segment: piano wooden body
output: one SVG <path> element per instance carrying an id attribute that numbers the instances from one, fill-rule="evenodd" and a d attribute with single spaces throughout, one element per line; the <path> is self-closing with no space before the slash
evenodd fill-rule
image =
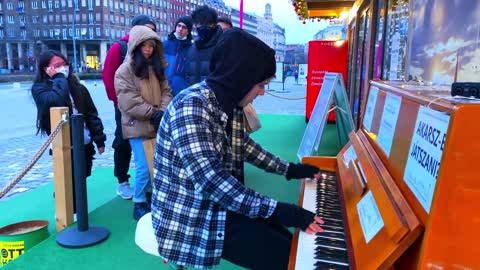
<path id="1" fill-rule="evenodd" d="M 355 269 L 359 270 L 384 269 L 480 269 L 480 179 L 479 175 L 480 165 L 480 101 L 454 98 L 448 92 L 383 82 L 372 81 L 361 128 L 349 135 L 350 140 L 336 157 L 304 157 L 301 162 L 318 166 L 323 170 L 335 174 L 339 205 L 344 231 L 344 239 L 348 260 L 348 268 L 331 261 L 331 257 L 324 262 L 315 251 L 316 237 L 296 230 L 292 244 L 289 269 Z M 315 181 L 308 182 L 303 180 L 299 204 L 306 208 L 328 217 L 330 213 L 324 209 L 318 209 L 315 195 L 320 185 Z M 318 260 L 322 261 L 322 267 L 315 266 Z M 329 224 L 330 219 L 326 218 L 325 225 Z"/>

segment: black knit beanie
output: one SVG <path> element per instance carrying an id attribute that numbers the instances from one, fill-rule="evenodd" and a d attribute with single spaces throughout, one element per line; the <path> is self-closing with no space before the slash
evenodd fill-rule
<path id="1" fill-rule="evenodd" d="M 143 25 L 150 24 L 154 25 L 154 29 L 152 30 L 156 31 L 156 23 L 152 16 L 146 15 L 141 14 L 136 16 L 132 19 L 132 26 Z"/>
<path id="2" fill-rule="evenodd" d="M 192 18 L 189 16 L 182 16 L 184 17 L 180 17 L 177 21 L 176 20 L 175 27 L 181 22 L 184 23 L 187 27 L 189 33 L 191 33 L 193 25 Z"/>

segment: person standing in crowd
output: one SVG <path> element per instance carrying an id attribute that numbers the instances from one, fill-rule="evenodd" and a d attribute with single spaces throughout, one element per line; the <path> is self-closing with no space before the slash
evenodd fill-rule
<path id="1" fill-rule="evenodd" d="M 218 23 L 217 23 L 222 29 L 224 31 L 233 27 L 233 26 L 232 22 L 230 18 L 225 16 L 222 16 L 218 18 Z"/>
<path id="2" fill-rule="evenodd" d="M 118 69 L 115 75 L 115 88 L 117 92 L 118 104 L 121 115 L 122 130 L 124 138 L 129 140 L 133 153 L 135 164 L 135 180 L 133 200 L 134 204 L 133 218 L 137 220 L 150 211 L 150 204 L 147 199 L 147 192 L 151 191 L 151 184 L 149 168 L 143 144 L 146 139 L 155 138 L 160 121 L 165 110 L 172 97 L 171 90 L 165 75 L 165 69 L 167 65 L 164 55 L 162 42 L 156 33 L 146 26 L 134 26 L 130 32 L 127 57 L 124 62 Z"/>
<path id="3" fill-rule="evenodd" d="M 166 70 L 166 75 L 167 77 L 174 96 L 185 88 L 185 66 L 187 62 L 187 53 L 192 44 L 192 37 L 191 33 L 193 24 L 190 16 L 185 16 L 178 19 L 175 24 L 175 30 L 171 32 L 166 41 L 163 42 L 166 60 L 169 64 Z"/>
<path id="4" fill-rule="evenodd" d="M 217 25 L 218 21 L 218 17 L 217 13 L 213 8 L 203 5 L 194 10 L 192 14 L 192 19 L 198 36 L 194 43 L 194 45 L 190 47 L 187 58 L 188 62 L 185 73 L 185 79 L 187 87 L 204 80 L 209 73 L 209 63 L 215 45 L 223 32 L 220 26 Z"/>
<path id="5" fill-rule="evenodd" d="M 38 61 L 38 67 L 36 77 L 31 89 L 31 92 L 37 108 L 37 119 L 36 121 L 37 133 L 50 135 L 51 131 L 50 118 L 50 108 L 63 106 L 68 107 L 70 114 L 77 113 L 83 114 L 85 123 L 84 132 L 85 162 L 85 173 L 86 177 L 91 176 L 92 167 L 92 163 L 95 153 L 94 142 L 97 147 L 98 154 L 102 154 L 104 150 L 106 138 L 103 125 L 93 101 L 86 87 L 82 85 L 74 74 L 73 69 L 65 56 L 58 52 L 50 50 L 41 54 Z M 75 201 L 75 189 L 73 189 L 74 203 Z"/>
<path id="6" fill-rule="evenodd" d="M 129 179 L 130 175 L 128 173 L 132 152 L 129 142 L 123 138 L 121 124 L 121 114 L 118 108 L 118 104 L 117 97 L 114 85 L 114 79 L 115 73 L 118 68 L 123 62 L 127 52 L 129 37 L 128 33 L 119 41 L 113 44 L 108 51 L 105 60 L 104 68 L 102 72 L 102 79 L 104 83 L 108 99 L 112 101 L 115 109 L 115 123 L 116 121 L 115 137 L 112 144 L 114 151 L 114 175 L 118 180 L 117 195 L 124 199 L 131 199 L 133 195 L 133 190 L 129 183 Z M 132 26 L 141 25 L 147 26 L 156 32 L 156 27 L 155 20 L 150 16 L 141 14 L 133 18 L 132 22 Z"/>
<path id="7" fill-rule="evenodd" d="M 223 34 L 213 52 L 210 66 L 211 71 L 206 80 L 182 91 L 169 105 L 159 128 L 154 164 L 155 171 L 152 201 L 152 221 L 160 255 L 171 264 L 182 267 L 209 268 L 219 264 L 221 258 L 249 269 L 287 269 L 292 235 L 285 227 L 297 227 L 311 234 L 323 231 L 319 224 L 323 223 L 322 219 L 297 205 L 279 202 L 244 186 L 243 162 L 246 161 L 268 172 L 284 175 L 289 180 L 295 178 L 319 178 L 319 169 L 310 165 L 289 163 L 270 153 L 250 138 L 245 132 L 242 107 L 252 102 L 256 96 L 265 94 L 265 86 L 275 75 L 275 51 L 255 37 L 240 29 L 231 29 Z"/>

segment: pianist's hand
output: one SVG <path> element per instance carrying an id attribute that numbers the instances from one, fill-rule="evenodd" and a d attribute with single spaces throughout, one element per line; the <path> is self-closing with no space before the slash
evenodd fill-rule
<path id="1" fill-rule="evenodd" d="M 289 163 L 289 164 L 286 175 L 286 179 L 288 180 L 292 179 L 313 178 L 319 173 L 319 169 L 316 167 L 311 165 L 305 164 L 299 164 Z"/>
<path id="2" fill-rule="evenodd" d="M 313 213 L 296 205 L 287 203 L 278 202 L 275 210 L 269 219 L 274 222 L 282 225 L 288 227 L 292 227 L 299 228 L 304 231 L 308 233 L 314 233 L 323 231 L 323 229 L 316 223 L 323 224 L 323 221 Z"/>

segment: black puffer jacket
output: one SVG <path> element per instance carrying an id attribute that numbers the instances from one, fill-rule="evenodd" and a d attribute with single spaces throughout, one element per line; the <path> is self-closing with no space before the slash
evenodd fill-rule
<path id="1" fill-rule="evenodd" d="M 210 71 L 209 67 L 211 58 L 214 48 L 223 32 L 220 26 L 217 26 L 213 34 L 208 41 L 204 42 L 200 42 L 197 40 L 194 45 L 190 47 L 187 55 L 187 63 L 185 73 L 185 83 L 187 87 L 204 80 L 209 75 Z"/>
<path id="2" fill-rule="evenodd" d="M 32 91 L 32 95 L 37 107 L 37 126 L 40 132 L 48 135 L 51 133 L 50 120 L 50 107 L 56 107 L 67 106 L 72 114 L 72 103 L 69 96 L 69 92 L 71 94 L 78 112 L 83 114 L 84 116 L 86 126 L 90 132 L 91 140 L 99 147 L 105 147 L 106 136 L 103 131 L 104 129 L 101 119 L 99 118 L 97 110 L 89 93 L 86 87 L 76 80 L 72 83 L 72 87 L 70 87 L 68 82 L 62 73 L 58 73 L 51 79 L 41 82 L 34 83 L 31 90 Z"/>

